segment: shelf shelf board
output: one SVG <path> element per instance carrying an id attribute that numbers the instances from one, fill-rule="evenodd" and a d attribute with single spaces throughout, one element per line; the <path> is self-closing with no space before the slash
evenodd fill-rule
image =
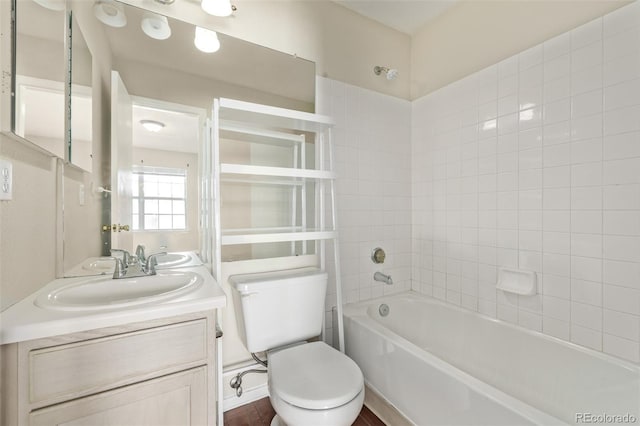
<path id="1" fill-rule="evenodd" d="M 262 243 L 288 242 L 297 241 L 324 240 L 336 238 L 336 231 L 299 231 L 293 230 L 286 232 L 268 232 L 268 229 L 257 229 L 252 232 L 247 232 L 247 230 L 239 230 L 243 233 L 237 233 L 231 230 L 222 231 L 221 242 L 222 246 L 231 245 Z"/>
<path id="2" fill-rule="evenodd" d="M 326 130 L 334 125 L 333 120 L 329 117 L 317 114 L 287 109 L 224 98 L 219 98 L 219 104 L 220 108 L 219 113 L 220 120 L 227 120 L 239 122 L 248 122 L 254 125 L 260 125 L 275 128 L 282 128 L 303 131 L 318 132 Z"/>
<path id="3" fill-rule="evenodd" d="M 282 179 L 274 178 L 252 179 L 248 177 L 246 178 L 238 178 L 226 176 L 222 176 L 221 179 L 221 183 L 234 184 L 263 185 L 261 186 L 285 186 L 289 187 L 298 186 L 304 186 L 306 182 L 302 180 Z"/>
<path id="4" fill-rule="evenodd" d="M 220 122 L 220 138 L 267 145 L 290 147 L 305 142 L 305 136 L 301 134 L 288 133 L 247 126 L 246 124 L 233 121 L 225 121 Z"/>
<path id="5" fill-rule="evenodd" d="M 313 169 L 298 169 L 278 167 L 259 166 L 239 164 L 221 163 L 220 166 L 220 173 L 229 175 L 233 174 L 238 175 L 268 176 L 279 177 L 317 179 L 335 179 L 335 173 L 330 171 L 317 170 Z"/>

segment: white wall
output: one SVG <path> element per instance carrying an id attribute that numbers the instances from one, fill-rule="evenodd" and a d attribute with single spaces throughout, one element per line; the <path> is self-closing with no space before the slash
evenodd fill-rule
<path id="1" fill-rule="evenodd" d="M 639 363 L 640 353 L 640 3 L 636 2 L 484 69 L 414 102 L 412 123 L 413 289 L 457 305 Z M 538 272 L 539 295 L 531 297 L 518 297 L 495 290 L 497 269 L 505 265 Z"/>

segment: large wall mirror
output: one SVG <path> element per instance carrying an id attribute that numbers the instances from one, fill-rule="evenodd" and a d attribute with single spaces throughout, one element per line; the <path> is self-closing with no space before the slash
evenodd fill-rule
<path id="1" fill-rule="evenodd" d="M 14 34 L 13 77 L 12 130 L 14 134 L 48 152 L 86 171 L 92 171 L 92 91 L 92 56 L 76 19 L 68 13 L 64 0 L 14 0 Z"/>
<path id="2" fill-rule="evenodd" d="M 13 2 L 14 14 L 14 24 L 13 101 L 12 132 L 59 158 L 66 158 L 65 147 L 65 104 L 66 64 L 65 43 L 67 20 L 67 15 L 64 2 L 55 1 L 17 0 Z"/>
<path id="3" fill-rule="evenodd" d="M 223 97 L 312 112 L 315 104 L 315 63 L 294 56 L 276 51 L 222 34 L 216 34 L 182 21 L 155 14 L 133 6 L 114 2 L 104 2 L 109 9 L 97 10 L 94 24 L 102 28 L 112 51 L 98 54 L 110 54 L 113 72 L 111 78 L 111 200 L 104 205 L 110 209 L 111 229 L 103 234 L 111 243 L 105 245 L 105 256 L 111 247 L 133 251 L 138 244 L 146 246 L 146 252 L 198 250 L 202 236 L 200 219 L 202 176 L 211 172 L 211 164 L 204 154 L 208 141 L 206 128 L 214 98 Z M 226 215 L 235 227 L 250 227 L 259 215 L 247 208 L 261 189 L 248 187 L 231 189 L 234 194 L 232 204 L 224 207 L 236 211 Z M 222 146 L 222 156 L 247 158 L 270 154 L 242 144 Z M 201 37 L 212 42 L 213 46 L 203 46 Z M 242 257 L 229 251 L 227 258 L 232 259 Z"/>

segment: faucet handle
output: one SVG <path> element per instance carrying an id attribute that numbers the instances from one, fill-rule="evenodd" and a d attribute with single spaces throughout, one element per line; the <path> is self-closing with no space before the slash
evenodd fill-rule
<path id="1" fill-rule="evenodd" d="M 115 266 L 113 276 L 114 280 L 120 278 L 125 274 L 127 267 L 121 258 L 114 257 L 115 262 Z"/>
<path id="2" fill-rule="evenodd" d="M 112 249 L 110 250 L 111 254 L 116 253 L 122 253 L 123 258 L 122 260 L 125 265 L 129 265 L 130 261 L 130 257 L 131 257 L 130 253 L 126 250 L 122 249 Z"/>
<path id="3" fill-rule="evenodd" d="M 157 266 L 157 257 L 162 255 L 166 255 L 168 253 L 166 252 L 158 252 L 160 253 L 156 253 L 149 255 L 146 259 L 145 272 L 149 275 L 155 275 L 156 271 L 155 267 Z"/>

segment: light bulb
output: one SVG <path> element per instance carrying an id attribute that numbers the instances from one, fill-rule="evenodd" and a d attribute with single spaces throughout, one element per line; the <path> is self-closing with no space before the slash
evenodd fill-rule
<path id="1" fill-rule="evenodd" d="M 146 130 L 152 132 L 156 133 L 162 130 L 165 126 L 165 124 L 161 122 L 153 120 L 141 120 L 140 123 Z"/>
<path id="2" fill-rule="evenodd" d="M 142 19 L 141 23 L 141 27 L 144 32 L 150 37 L 159 40 L 165 40 L 171 36 L 171 29 L 168 22 L 168 18 L 165 16 L 150 12 L 145 12 Z"/>
<path id="3" fill-rule="evenodd" d="M 232 11 L 232 6 L 230 0 L 202 0 L 201 5 L 202 9 L 208 14 L 221 17 L 225 17 L 231 15 Z"/>
<path id="4" fill-rule="evenodd" d="M 112 0 L 98 0 L 94 5 L 94 14 L 98 20 L 105 24 L 116 28 L 120 28 L 125 26 L 127 22 L 126 16 L 122 4 L 116 2 Z"/>
<path id="5" fill-rule="evenodd" d="M 220 43 L 216 32 L 200 27 L 196 27 L 195 34 L 194 43 L 197 48 L 201 51 L 207 53 L 212 53 L 218 51 L 220 47 Z"/>

